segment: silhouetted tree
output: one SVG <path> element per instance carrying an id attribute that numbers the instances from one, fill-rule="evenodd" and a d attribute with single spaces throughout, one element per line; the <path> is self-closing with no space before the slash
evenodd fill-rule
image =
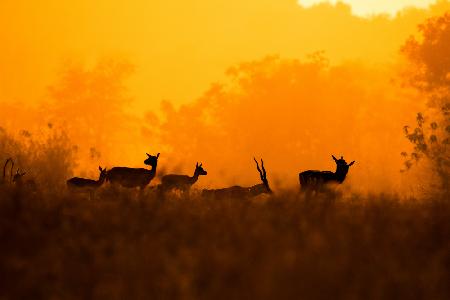
<path id="1" fill-rule="evenodd" d="M 126 61 L 110 60 L 99 61 L 93 68 L 87 68 L 82 65 L 71 64 L 64 69 L 59 80 L 49 88 L 50 102 L 45 104 L 45 115 L 50 122 L 63 126 L 73 143 L 77 144 L 83 157 L 97 160 L 119 144 L 130 145 L 134 130 L 130 130 L 132 119 L 124 110 L 131 101 L 124 81 L 132 74 L 134 67 Z"/>
<path id="2" fill-rule="evenodd" d="M 423 158 L 430 161 L 434 172 L 439 176 L 440 181 L 437 185 L 439 189 L 445 193 L 449 193 L 450 157 L 449 145 L 450 141 L 450 24 L 450 14 L 448 13 L 442 16 L 433 18 L 419 26 L 420 38 L 411 37 L 403 47 L 402 51 L 412 64 L 412 72 L 408 79 L 412 86 L 416 88 L 426 97 L 429 110 L 426 118 L 423 113 L 418 113 L 416 127 L 412 129 L 405 125 L 405 135 L 414 146 L 413 153 L 402 153 L 406 158 L 405 163 L 407 170 L 416 162 Z"/>

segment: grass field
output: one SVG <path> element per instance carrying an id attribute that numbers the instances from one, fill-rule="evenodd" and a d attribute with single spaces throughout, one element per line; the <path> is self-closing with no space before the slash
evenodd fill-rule
<path id="1" fill-rule="evenodd" d="M 194 194 L 190 199 L 170 198 L 160 202 L 150 190 L 143 193 L 105 188 L 97 193 L 94 199 L 62 193 L 31 192 L 6 185 L 1 188 L 0 217 L 0 299 L 294 299 L 450 299 L 450 200 L 436 199 L 400 201 L 393 196 L 358 196 L 344 197 L 328 194 L 308 199 L 294 192 L 285 192 L 250 200 L 232 199 L 218 201 L 200 198 Z"/>

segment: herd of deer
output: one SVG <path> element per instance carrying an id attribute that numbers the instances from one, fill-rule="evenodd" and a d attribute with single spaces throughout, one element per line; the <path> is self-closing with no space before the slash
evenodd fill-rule
<path id="1" fill-rule="evenodd" d="M 141 168 L 115 167 L 109 170 L 99 167 L 100 174 L 98 180 L 75 177 L 67 180 L 67 185 L 70 191 L 77 192 L 88 193 L 92 196 L 95 191 L 105 183 L 106 181 L 114 185 L 119 185 L 126 188 L 137 188 L 144 189 L 155 178 L 158 160 L 160 153 L 154 156 L 147 153 L 147 159 L 143 162 L 152 169 Z M 315 191 L 326 184 L 332 182 L 340 184 L 344 181 L 349 170 L 349 167 L 353 165 L 354 161 L 348 164 L 342 156 L 338 160 L 333 154 L 332 157 L 336 164 L 336 172 L 310 170 L 299 173 L 299 180 L 301 188 L 310 191 Z M 273 193 L 268 182 L 263 160 L 261 158 L 261 168 L 255 157 L 256 168 L 259 173 L 262 183 L 248 187 L 234 186 L 218 189 L 205 189 L 201 192 L 203 196 L 215 198 L 250 198 L 265 193 Z M 161 179 L 161 183 L 153 188 L 163 195 L 167 192 L 175 190 L 179 190 L 184 194 L 189 193 L 191 186 L 198 181 L 200 175 L 207 175 L 207 171 L 203 169 L 202 164 L 197 163 L 194 172 L 193 176 L 172 174 L 164 175 Z M 3 170 L 3 183 L 7 183 L 6 174 L 7 163 L 11 163 L 11 167 L 9 183 L 21 186 L 25 183 L 28 185 L 34 185 L 34 180 L 23 181 L 23 177 L 26 173 L 21 173 L 19 168 L 13 176 L 14 161 L 9 157 L 5 163 Z"/>
<path id="2" fill-rule="evenodd" d="M 69 189 L 76 191 L 94 191 L 102 185 L 105 181 L 128 188 L 137 188 L 143 189 L 155 178 L 158 159 L 160 154 L 153 156 L 147 153 L 147 158 L 143 164 L 151 166 L 151 169 L 139 168 L 117 167 L 107 170 L 99 167 L 100 175 L 98 180 L 94 180 L 75 177 L 68 180 L 67 183 Z M 354 161 L 348 164 L 342 157 L 338 159 L 333 155 L 331 155 L 337 166 L 335 172 L 327 171 L 318 171 L 312 170 L 301 172 L 299 175 L 300 184 L 303 189 L 312 190 L 316 190 L 325 184 L 332 182 L 339 183 L 343 183 L 349 170 L 349 167 L 353 165 Z M 265 193 L 273 193 L 268 182 L 263 160 L 261 158 L 261 168 L 255 157 L 256 168 L 260 176 L 262 183 L 248 187 L 234 186 L 218 189 L 204 189 L 201 195 L 216 198 L 250 198 Z M 207 171 L 203 169 L 202 164 L 197 163 L 194 172 L 193 176 L 172 174 L 164 175 L 161 179 L 161 183 L 155 187 L 159 192 L 164 193 L 174 190 L 178 190 L 183 193 L 189 193 L 191 186 L 198 181 L 200 175 L 207 175 Z"/>

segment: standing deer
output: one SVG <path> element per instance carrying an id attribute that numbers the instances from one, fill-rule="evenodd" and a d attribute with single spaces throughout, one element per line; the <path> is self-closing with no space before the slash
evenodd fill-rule
<path id="1" fill-rule="evenodd" d="M 202 196 L 206 197 L 210 197 L 216 199 L 244 199 L 251 198 L 258 195 L 265 193 L 273 193 L 269 186 L 263 160 L 261 158 L 261 170 L 257 160 L 254 158 L 256 165 L 257 170 L 259 173 L 262 183 L 249 187 L 234 186 L 226 188 L 208 190 L 206 189 L 202 191 Z"/>
<path id="2" fill-rule="evenodd" d="M 74 192 L 87 193 L 89 193 L 90 197 L 91 198 L 92 198 L 94 193 L 104 182 L 106 178 L 107 172 L 106 168 L 104 168 L 104 169 L 99 166 L 100 175 L 98 180 L 87 179 L 83 178 L 75 177 L 70 179 L 66 182 L 69 189 L 70 190 Z"/>
<path id="3" fill-rule="evenodd" d="M 157 164 L 160 153 L 158 153 L 155 157 L 147 153 L 145 154 L 149 157 L 143 163 L 152 167 L 150 170 L 143 168 L 114 167 L 107 172 L 106 179 L 109 182 L 113 184 L 118 184 L 124 187 L 128 188 L 132 188 L 139 187 L 143 189 L 148 185 L 155 176 L 156 172 Z"/>
<path id="4" fill-rule="evenodd" d="M 301 188 L 305 188 L 309 189 L 316 190 L 325 184 L 330 183 L 335 183 L 342 184 L 345 179 L 350 167 L 356 162 L 354 160 L 349 164 L 347 164 L 342 155 L 340 159 L 336 159 L 333 154 L 332 157 L 336 164 L 336 172 L 326 171 L 322 171 L 310 170 L 299 173 L 299 179 Z"/>
<path id="5" fill-rule="evenodd" d="M 188 193 L 191 187 L 198 179 L 200 175 L 207 175 L 207 171 L 203 169 L 202 164 L 199 165 L 197 162 L 193 177 L 186 175 L 178 175 L 172 174 L 166 175 L 161 178 L 161 183 L 158 187 L 160 191 L 164 193 L 168 191 L 177 189 L 184 193 Z"/>

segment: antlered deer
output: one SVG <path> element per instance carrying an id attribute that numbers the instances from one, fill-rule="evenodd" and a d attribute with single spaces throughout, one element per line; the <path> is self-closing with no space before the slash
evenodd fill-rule
<path id="1" fill-rule="evenodd" d="M 156 174 L 157 163 L 160 153 L 155 156 L 146 153 L 148 157 L 143 163 L 152 167 L 150 170 L 143 168 L 114 167 L 107 172 L 106 180 L 113 184 L 118 184 L 124 187 L 128 188 L 132 188 L 139 187 L 143 189 L 149 184 Z"/>
<path id="2" fill-rule="evenodd" d="M 199 165 L 197 161 L 196 167 L 194 173 L 192 177 L 187 175 L 178 175 L 172 174 L 166 175 L 161 178 L 161 183 L 158 187 L 160 191 L 164 193 L 164 192 L 177 189 L 184 193 L 189 192 L 191 187 L 198 179 L 200 175 L 207 175 L 207 171 L 203 169 L 202 164 Z"/>
<path id="3" fill-rule="evenodd" d="M 258 161 L 254 158 L 255 163 L 261 179 L 262 183 L 249 187 L 234 186 L 226 188 L 208 190 L 206 189 L 202 191 L 202 196 L 206 197 L 210 197 L 216 199 L 227 199 L 225 198 L 234 199 L 244 199 L 249 198 L 265 193 L 272 193 L 272 192 L 269 186 L 263 160 L 261 158 L 261 169 L 259 166 Z"/>
<path id="4" fill-rule="evenodd" d="M 93 193 L 103 184 L 106 178 L 107 171 L 106 168 L 104 169 L 99 166 L 100 175 L 98 180 L 94 180 L 90 179 L 75 177 L 70 179 L 66 182 L 68 187 L 70 191 L 84 193 L 89 193 L 91 198 L 93 197 Z"/>
<path id="5" fill-rule="evenodd" d="M 349 164 L 347 164 L 342 155 L 340 159 L 336 159 L 333 154 L 332 157 L 336 164 L 336 172 L 326 171 L 322 171 L 310 170 L 299 173 L 299 179 L 301 188 L 306 188 L 314 190 L 319 188 L 325 184 L 334 182 L 340 184 L 344 181 L 348 172 L 350 166 L 352 166 L 355 162 L 354 160 Z"/>
<path id="6" fill-rule="evenodd" d="M 9 184 L 13 185 L 16 187 L 23 188 L 27 188 L 28 191 L 35 191 L 36 189 L 36 184 L 34 180 L 32 179 L 28 179 L 24 180 L 23 178 L 26 173 L 27 172 L 21 172 L 19 168 L 17 169 L 15 174 L 13 176 L 13 171 L 15 163 L 14 162 L 12 158 L 8 158 L 5 162 L 3 170 L 3 178 L 1 184 L 6 183 L 6 168 L 8 163 L 11 163 L 10 172 Z"/>

